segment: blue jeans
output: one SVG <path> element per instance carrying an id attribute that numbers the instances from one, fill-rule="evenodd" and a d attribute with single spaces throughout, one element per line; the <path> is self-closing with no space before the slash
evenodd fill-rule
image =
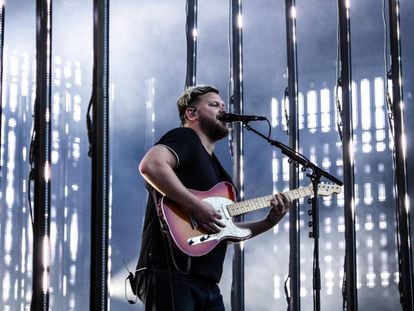
<path id="1" fill-rule="evenodd" d="M 225 310 L 222 296 L 218 285 L 213 281 L 176 272 L 154 271 L 149 271 L 149 284 L 147 293 L 145 311 L 223 311 Z"/>

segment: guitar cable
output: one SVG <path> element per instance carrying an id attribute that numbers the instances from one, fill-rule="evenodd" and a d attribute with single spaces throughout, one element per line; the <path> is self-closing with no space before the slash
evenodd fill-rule
<path id="1" fill-rule="evenodd" d="M 291 310 L 290 309 L 290 297 L 288 288 L 288 284 L 287 284 L 290 278 L 290 274 L 288 274 L 285 280 L 284 284 L 284 288 L 285 298 L 288 306 L 287 307 L 287 311 Z"/>
<path id="2" fill-rule="evenodd" d="M 137 301 L 139 297 L 138 294 L 139 281 L 136 277 L 137 272 L 141 272 L 148 269 L 147 268 L 147 267 L 140 268 L 135 270 L 135 275 L 130 271 L 124 259 L 121 260 L 123 261 L 126 271 L 127 269 L 128 275 L 125 280 L 124 289 L 124 293 L 125 297 L 129 304 L 136 304 Z M 133 293 L 135 297 L 134 301 L 128 297 L 127 290 L 127 284 L 128 280 L 130 285 L 132 293 Z M 148 290 L 146 287 L 146 291 Z M 146 280 L 143 281 L 146 282 Z"/>

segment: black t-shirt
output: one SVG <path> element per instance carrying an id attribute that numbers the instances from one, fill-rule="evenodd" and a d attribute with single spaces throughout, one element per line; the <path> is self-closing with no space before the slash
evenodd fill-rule
<path id="1" fill-rule="evenodd" d="M 213 153 L 212 157 L 205 149 L 195 131 L 189 128 L 176 128 L 165 134 L 156 144 L 163 145 L 171 151 L 175 156 L 177 160 L 177 165 L 174 170 L 177 175 L 183 184 L 188 188 L 201 191 L 207 191 L 221 181 L 227 181 L 231 182 L 231 178 L 223 168 Z M 137 268 L 146 267 L 166 271 L 170 269 L 175 272 L 177 265 L 179 270 L 184 271 L 188 269 L 188 256 L 182 253 L 173 247 L 171 249 L 162 232 L 160 224 L 150 192 L 150 197 L 148 201 L 144 224 L 140 256 Z M 196 257 L 191 257 L 190 264 L 190 274 L 201 276 L 219 282 L 222 272 L 222 268 L 227 246 L 226 241 L 223 241 L 211 251 L 204 256 Z M 174 263 L 171 257 L 171 250 L 173 248 L 174 259 Z"/>

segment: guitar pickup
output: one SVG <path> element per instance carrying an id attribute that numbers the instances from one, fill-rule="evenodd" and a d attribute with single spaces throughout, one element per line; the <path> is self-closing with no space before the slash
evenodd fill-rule
<path id="1" fill-rule="evenodd" d="M 198 228 L 198 224 L 197 223 L 194 219 L 190 213 L 189 217 L 192 229 L 194 229 Z"/>
<path id="2" fill-rule="evenodd" d="M 215 234 L 211 235 L 207 234 L 206 235 L 202 235 L 191 238 L 188 239 L 187 242 L 190 246 L 204 243 L 214 239 L 217 239 L 217 235 Z"/>

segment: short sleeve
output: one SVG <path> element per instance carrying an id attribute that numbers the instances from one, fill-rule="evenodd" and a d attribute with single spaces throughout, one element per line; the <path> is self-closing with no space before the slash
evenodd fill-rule
<path id="1" fill-rule="evenodd" d="M 195 131 L 189 128 L 176 128 L 166 133 L 155 145 L 162 145 L 166 147 L 173 153 L 177 160 L 177 167 L 189 160 L 191 156 L 192 151 L 200 142 L 199 138 Z"/>

